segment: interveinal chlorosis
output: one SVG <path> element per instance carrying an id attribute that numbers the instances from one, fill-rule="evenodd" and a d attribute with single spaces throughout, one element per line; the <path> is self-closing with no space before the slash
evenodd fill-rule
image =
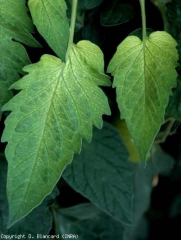
<path id="1" fill-rule="evenodd" d="M 40 204 L 46 195 L 50 193 L 60 177 L 62 172 L 67 164 L 71 162 L 74 153 L 80 151 L 82 138 L 90 142 L 92 135 L 92 124 L 101 129 L 102 125 L 102 114 L 110 114 L 107 98 L 98 85 L 106 86 L 110 86 L 109 77 L 104 74 L 103 54 L 97 46 L 87 41 L 82 41 L 75 45 L 73 43 L 68 60 L 65 64 L 59 58 L 49 55 L 43 55 L 40 62 L 26 66 L 23 70 L 29 73 L 11 87 L 21 91 L 3 107 L 3 111 L 12 111 L 5 121 L 6 127 L 2 139 L 3 142 L 8 142 L 6 149 L 6 156 L 8 160 L 8 177 L 7 190 L 10 213 L 9 225 L 10 225 L 26 215 L 35 207 Z"/>
<path id="2" fill-rule="evenodd" d="M 147 154 L 156 135 L 163 121 L 166 107 L 168 103 L 169 97 L 172 93 L 172 88 L 176 87 L 177 73 L 175 69 L 177 65 L 178 56 L 176 48 L 177 43 L 169 34 L 163 31 L 159 31 L 153 33 L 142 42 L 138 37 L 134 36 L 127 37 L 119 46 L 108 67 L 108 72 L 112 74 L 114 77 L 113 87 L 116 87 L 117 100 L 121 114 L 121 118 L 125 120 L 131 135 L 137 148 L 142 160 L 145 161 Z"/>

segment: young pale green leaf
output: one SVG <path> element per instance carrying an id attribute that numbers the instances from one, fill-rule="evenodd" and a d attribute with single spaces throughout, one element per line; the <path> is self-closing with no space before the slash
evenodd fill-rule
<path id="1" fill-rule="evenodd" d="M 27 9 L 25 6 L 25 0 L 0 0 L 0 61 L 0 111 L 3 104 L 4 105 L 12 96 L 12 93 L 8 89 L 12 83 L 16 82 L 19 78 L 19 73 L 23 74 L 22 69 L 25 65 L 30 64 L 28 56 L 24 47 L 19 43 L 11 40 L 13 39 L 23 43 L 30 46 L 35 47 L 39 46 L 37 42 L 33 38 L 29 32 L 33 32 L 33 24 L 27 13 Z M 1 110 L 0 113 L 1 116 Z"/>
<path id="2" fill-rule="evenodd" d="M 84 143 L 80 155 L 75 155 L 72 163 L 66 167 L 63 176 L 68 183 L 77 191 L 79 192 L 104 211 L 116 219 L 129 226 L 132 222 L 133 187 L 132 171 L 128 159 L 128 153 L 118 131 L 114 127 L 109 124 L 105 123 L 102 131 L 95 129 L 92 142 L 90 144 Z"/>
<path id="3" fill-rule="evenodd" d="M 131 135 L 142 159 L 145 160 L 151 145 L 162 123 L 166 107 L 168 103 L 169 97 L 172 93 L 172 89 L 176 84 L 177 74 L 175 68 L 177 65 L 178 56 L 176 48 L 176 42 L 168 33 L 159 31 L 153 33 L 143 42 L 137 37 L 133 36 L 127 37 L 119 46 L 108 67 L 108 72 L 114 76 L 114 81 L 113 86 L 116 87 L 117 93 L 117 100 L 121 113 L 121 117 L 126 120 L 127 125 Z"/>
<path id="4" fill-rule="evenodd" d="M 67 10 L 66 4 L 64 0 L 49 0 L 43 1 L 45 0 L 29 0 L 28 3 L 29 8 L 33 19 L 33 21 L 41 35 L 42 35 L 49 45 L 62 60 L 64 60 L 66 52 L 69 34 L 69 25 L 68 20 L 66 16 L 66 8 Z"/>
<path id="5" fill-rule="evenodd" d="M 30 73 L 24 77 L 13 85 L 13 88 L 21 90 L 18 94 L 3 107 L 3 111 L 12 110 L 11 114 L 7 117 L 5 130 L 2 137 L 3 142 L 8 142 L 6 150 L 6 155 L 8 162 L 8 182 L 7 186 L 10 215 L 9 224 L 12 224 L 27 214 L 34 208 L 41 203 L 45 196 L 51 192 L 65 167 L 72 159 L 73 154 L 80 151 L 82 137 L 90 142 L 92 135 L 92 124 L 100 128 L 102 127 L 102 114 L 110 114 L 110 111 L 107 99 L 105 95 L 98 85 L 109 86 L 110 84 L 109 77 L 104 74 L 103 54 L 97 46 L 87 41 L 81 41 L 77 45 L 73 45 L 67 63 L 62 63 L 60 59 L 50 55 L 44 55 L 38 63 L 27 66 L 23 69 Z"/>

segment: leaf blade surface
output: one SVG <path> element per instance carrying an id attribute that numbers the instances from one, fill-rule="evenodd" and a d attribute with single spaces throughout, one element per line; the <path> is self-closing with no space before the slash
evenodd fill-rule
<path id="1" fill-rule="evenodd" d="M 33 32 L 33 24 L 30 18 L 27 13 L 27 9 L 25 6 L 25 1 L 23 0 L 17 1 L 19 0 L 9 0 L 11 1 L 0 0 L 0 14 L 1 18 L 0 25 L 0 53 L 1 51 L 0 58 L 0 109 L 12 96 L 12 92 L 7 89 L 15 82 L 19 79 L 19 73 L 23 74 L 22 69 L 25 65 L 30 64 L 30 61 L 27 54 L 25 49 L 20 43 L 20 42 L 33 47 L 38 47 L 39 45 L 30 34 Z M 1 116 L 1 110 L 0 113 Z"/>
<path id="2" fill-rule="evenodd" d="M 113 0 L 115 1 L 111 1 L 109 5 L 106 8 L 106 9 L 101 12 L 100 19 L 102 25 L 106 27 L 116 26 L 120 24 L 122 24 L 129 21 L 133 18 L 134 14 L 134 10 L 133 6 L 129 3 L 125 2 L 121 2 L 118 0 Z"/>
<path id="3" fill-rule="evenodd" d="M 62 234 L 66 234 L 68 232 L 73 232 L 78 235 L 80 240 L 94 240 L 98 239 L 103 240 L 122 239 L 123 235 L 124 229 L 120 222 L 117 221 L 108 215 L 97 208 L 91 203 L 83 203 L 85 204 L 80 204 L 69 208 L 63 209 L 58 209 L 57 219 L 59 227 L 59 232 L 62 236 Z"/>
<path id="4" fill-rule="evenodd" d="M 125 225 L 130 225 L 132 221 L 133 187 L 132 170 L 128 161 L 128 152 L 119 134 L 114 127 L 105 122 L 102 130 L 95 129 L 92 142 L 90 144 L 84 143 L 80 155 L 75 155 L 72 163 L 66 167 L 63 176 L 68 183 L 77 191 L 87 198 L 98 207 Z"/>
<path id="5" fill-rule="evenodd" d="M 68 41 L 69 35 L 69 25 L 68 20 L 66 16 L 66 8 L 67 10 L 66 4 L 64 0 L 53 0 L 55 1 L 48 0 L 45 1 L 41 0 L 29 0 L 28 4 L 33 20 L 33 21 L 37 28 L 40 33 L 47 42 L 49 45 L 58 56 L 64 61 L 65 57 Z"/>
<path id="6" fill-rule="evenodd" d="M 60 59 L 50 55 L 44 55 L 38 63 L 26 66 L 24 70 L 30 73 L 12 86 L 14 89 L 23 90 L 4 106 L 3 110 L 12 111 L 5 121 L 6 127 L 1 141 L 7 142 L 6 155 L 9 164 L 8 177 L 8 199 L 10 207 L 10 225 L 27 214 L 34 208 L 41 203 L 45 196 L 51 192 L 65 167 L 72 159 L 73 154 L 80 151 L 82 137 L 90 142 L 92 135 L 92 125 L 102 128 L 102 114 L 110 114 L 110 111 L 107 99 L 103 92 L 97 85 L 110 85 L 109 77 L 104 74 L 103 55 L 100 49 L 95 45 L 87 41 L 81 41 L 77 45 L 73 45 L 69 59 L 66 63 L 62 63 Z"/>
<path id="7" fill-rule="evenodd" d="M 108 71 L 114 76 L 114 80 L 113 87 L 116 87 L 117 93 L 117 100 L 121 114 L 121 118 L 125 119 L 130 133 L 139 152 L 142 160 L 144 161 L 154 139 L 163 121 L 165 110 L 168 103 L 169 97 L 172 93 L 172 89 L 176 84 L 177 74 L 175 68 L 177 65 L 178 56 L 176 48 L 176 42 L 167 32 L 154 32 L 147 38 L 144 44 L 139 38 L 134 36 L 128 37 L 120 44 L 108 67 Z"/>

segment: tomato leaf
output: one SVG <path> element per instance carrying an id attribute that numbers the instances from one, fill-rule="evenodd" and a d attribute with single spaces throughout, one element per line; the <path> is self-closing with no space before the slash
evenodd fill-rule
<path id="1" fill-rule="evenodd" d="M 177 65 L 178 56 L 176 48 L 176 42 L 168 33 L 159 31 L 153 33 L 143 42 L 138 37 L 132 36 L 127 37 L 118 47 L 116 52 L 109 64 L 108 68 L 108 72 L 114 76 L 114 80 L 113 87 L 116 87 L 117 95 L 117 100 L 121 114 L 121 118 L 125 120 L 129 131 L 139 152 L 142 160 L 145 161 L 147 154 L 156 135 L 163 121 L 166 107 L 169 101 L 169 97 L 172 93 L 172 88 L 176 85 L 177 73 L 175 69 Z"/>
<path id="2" fill-rule="evenodd" d="M 170 100 L 168 105 L 166 109 L 166 113 L 171 117 L 175 118 L 176 120 L 181 121 L 181 84 L 180 79 L 181 81 L 180 76 L 178 80 L 177 86 L 173 91 L 173 96 L 170 97 Z"/>
<path id="3" fill-rule="evenodd" d="M 69 35 L 69 25 L 68 20 L 66 16 L 66 11 L 67 7 L 64 0 L 53 0 L 55 1 L 49 0 L 44 1 L 42 0 L 29 0 L 28 4 L 33 20 L 33 21 L 41 35 L 42 35 L 49 45 L 62 60 L 64 60 L 66 52 Z"/>
<path id="4" fill-rule="evenodd" d="M 12 111 L 5 121 L 6 126 L 2 138 L 3 142 L 8 142 L 6 149 L 6 155 L 8 162 L 8 179 L 7 188 L 10 213 L 9 225 L 10 225 L 26 215 L 34 208 L 41 203 L 45 196 L 51 192 L 65 167 L 72 159 L 74 152 L 80 151 L 82 137 L 91 142 L 93 123 L 97 128 L 102 128 L 102 114 L 110 114 L 110 111 L 107 99 L 105 95 L 98 85 L 109 86 L 110 84 L 109 77 L 104 74 L 103 54 L 97 46 L 87 41 L 82 41 L 72 46 L 68 61 L 64 64 L 59 58 L 49 55 L 44 55 L 38 63 L 27 66 L 23 69 L 30 73 L 11 87 L 21 91 L 3 107 L 4 111 Z"/>
<path id="5" fill-rule="evenodd" d="M 2 233 L 7 235 L 20 234 L 24 234 L 28 236 L 28 234 L 31 234 L 32 238 L 37 239 L 37 233 L 39 233 L 47 235 L 52 227 L 52 223 L 53 219 L 50 209 L 50 206 L 59 192 L 57 188 L 54 189 L 51 194 L 47 196 L 40 206 L 33 210 L 30 214 L 10 228 L 7 229 L 8 215 L 8 205 L 6 193 L 7 171 L 7 162 L 5 158 L 5 157 L 0 154 L 0 208 L 0 233 Z"/>
<path id="6" fill-rule="evenodd" d="M 114 127 L 107 123 L 105 123 L 102 131 L 95 129 L 92 142 L 90 144 L 84 143 L 80 155 L 75 155 L 72 163 L 66 167 L 63 176 L 68 183 L 77 191 L 86 197 L 97 206 L 110 215 L 121 222 L 127 225 L 130 225 L 132 221 L 133 186 L 132 171 L 129 162 L 127 161 L 128 157 L 128 152 L 118 132 Z"/>
<path id="7" fill-rule="evenodd" d="M 180 32 L 181 24 L 181 1 L 179 0 L 171 0 L 173 1 L 169 1 L 169 3 L 167 3 L 165 7 L 166 9 L 166 13 L 167 27 L 168 31 L 174 38 L 177 41 L 178 45 L 177 47 L 179 55 L 179 62 L 180 64 L 181 62 L 181 36 Z M 181 65 L 179 64 L 178 68 L 177 69 L 180 73 L 181 67 Z"/>
<path id="8" fill-rule="evenodd" d="M 133 6 L 129 3 L 126 2 L 128 1 L 121 2 L 118 0 L 112 0 L 114 1 L 110 1 L 106 8 L 101 12 L 100 19 L 102 25 L 106 27 L 116 26 L 127 22 L 131 20 L 134 16 L 134 10 Z"/>
<path id="9" fill-rule="evenodd" d="M 25 49 L 22 44 L 18 43 L 20 42 L 29 46 L 38 47 L 39 45 L 30 34 L 33 30 L 33 24 L 27 13 L 27 9 L 25 6 L 25 0 L 0 0 L 0 14 L 1 18 L 0 23 L 0 64 L 0 118 L 1 116 L 1 108 L 12 96 L 12 92 L 7 89 L 15 82 L 19 79 L 19 73 L 23 74 L 22 68 L 26 65 L 31 63 Z"/>
<path id="10" fill-rule="evenodd" d="M 124 229 L 120 222 L 117 221 L 108 215 L 97 208 L 91 203 L 83 203 L 85 204 L 80 204 L 75 206 L 63 209 L 58 209 L 57 214 L 57 218 L 59 229 L 60 234 L 66 236 L 67 232 L 70 232 L 76 234 L 80 240 L 98 240 L 96 239 L 103 240 L 122 239 L 124 231 Z"/>

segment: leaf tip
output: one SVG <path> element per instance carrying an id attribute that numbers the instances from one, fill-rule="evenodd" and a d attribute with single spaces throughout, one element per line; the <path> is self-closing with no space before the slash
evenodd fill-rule
<path id="1" fill-rule="evenodd" d="M 18 222 L 20 219 L 12 218 L 9 216 L 8 222 L 7 225 L 7 229 L 11 228 L 14 224 Z"/>

